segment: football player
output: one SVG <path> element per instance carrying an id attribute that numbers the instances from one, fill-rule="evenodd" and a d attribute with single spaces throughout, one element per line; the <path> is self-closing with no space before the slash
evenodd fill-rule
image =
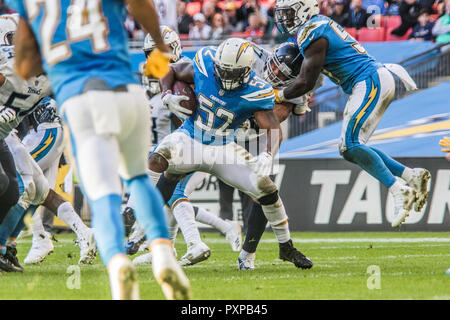
<path id="1" fill-rule="evenodd" d="M 179 225 L 188 247 L 187 253 L 180 260 L 180 265 L 191 265 L 207 259 L 210 254 L 210 249 L 201 239 L 195 220 L 213 227 L 222 232 L 230 243 L 233 251 L 239 251 L 242 245 L 242 241 L 240 225 L 236 222 L 223 220 L 202 208 L 192 206 L 189 200 L 189 196 L 208 174 L 200 171 L 189 175 L 179 182 L 172 197 L 168 203 L 169 209 L 167 214 L 175 216 L 168 218 L 172 242 L 176 237 Z M 142 74 L 142 82 L 146 88 L 149 96 L 152 109 L 153 125 L 153 141 L 155 146 L 179 126 L 181 122 L 162 102 L 159 80 L 150 78 Z M 187 58 L 181 57 L 182 51 L 181 42 L 177 33 L 172 29 L 166 26 L 161 26 L 161 33 L 166 44 L 170 48 L 173 55 L 172 63 L 189 62 Z M 134 254 L 145 235 L 142 229 L 135 225 L 128 246 L 130 254 Z M 145 38 L 143 50 L 147 58 L 156 47 L 156 43 L 152 39 L 150 33 Z M 134 258 L 133 263 L 138 264 L 151 262 L 151 253 Z M 131 194 L 128 207 L 133 197 Z"/>
<path id="2" fill-rule="evenodd" d="M 15 14 L 10 19 L 0 18 L 0 28 L 2 32 L 0 37 L 8 42 L 3 44 L 0 51 L 0 85 L 0 102 L 3 106 L 0 110 L 0 139 L 5 140 L 12 152 L 15 159 L 15 166 L 21 175 L 21 181 L 24 185 L 24 192 L 20 197 L 15 205 L 10 208 L 4 220 L 0 226 L 0 248 L 4 254 L 8 247 L 7 241 L 13 244 L 20 228 L 22 218 L 29 206 L 35 206 L 43 204 L 54 212 L 76 232 L 81 250 L 80 263 L 91 263 L 95 256 L 96 250 L 92 231 L 85 226 L 73 209 L 72 205 L 48 187 L 48 183 L 35 162 L 28 153 L 21 152 L 23 147 L 19 139 L 12 132 L 27 115 L 34 110 L 41 100 L 51 92 L 48 81 L 45 76 L 41 75 L 25 81 L 17 77 L 13 70 L 14 60 L 14 47 L 8 44 L 18 26 L 10 23 L 15 20 Z M 31 260 L 33 264 L 39 261 Z M 8 38 L 2 34 L 9 34 Z"/>
<path id="3" fill-rule="evenodd" d="M 299 72 L 303 58 L 294 43 L 286 42 L 277 47 L 273 52 L 267 51 L 255 44 L 252 45 L 255 52 L 255 61 L 253 70 L 276 89 L 281 89 L 287 86 L 294 81 Z M 241 270 L 251 270 L 255 269 L 256 249 L 268 223 L 260 204 L 254 202 L 249 216 L 248 229 L 243 246 L 238 258 L 238 268 Z M 308 99 L 312 92 L 322 85 L 323 81 L 323 77 L 317 80 L 316 86 L 308 93 L 298 98 L 283 104 L 275 104 L 274 112 L 281 124 L 291 113 L 295 115 L 302 115 L 309 111 Z M 283 258 L 283 252 L 280 250 L 280 257 Z"/>
<path id="4" fill-rule="evenodd" d="M 50 98 L 44 98 L 38 105 L 31 116 L 35 124 L 35 128 L 31 129 L 22 142 L 28 152 L 41 169 L 44 176 L 47 181 L 57 207 L 56 212 L 58 217 L 70 227 L 77 234 L 77 241 L 80 247 L 80 264 L 91 264 L 96 255 L 96 249 L 93 231 L 84 224 L 69 202 L 53 192 L 55 187 L 59 164 L 60 159 L 64 148 L 62 127 L 58 116 L 56 115 L 57 111 L 56 101 Z M 49 233 L 45 230 L 41 214 L 37 213 L 32 216 L 31 230 L 33 235 L 32 245 L 30 250 L 24 261 L 25 264 L 30 264 L 42 262 L 48 254 L 53 251 L 53 245 Z M 51 221 L 53 220 L 53 212 L 44 206 L 42 215 Z M 50 217 L 45 216 L 46 212 Z"/>
<path id="5" fill-rule="evenodd" d="M 160 81 L 163 93 L 162 101 L 171 111 L 184 113 L 185 117 L 189 116 L 178 130 L 165 138 L 156 148 L 150 159 L 150 170 L 157 172 L 164 172 L 157 184 L 166 202 L 170 199 L 178 179 L 185 174 L 195 171 L 201 171 L 210 173 L 247 194 L 259 202 L 278 240 L 282 258 L 290 261 L 300 268 L 309 268 L 313 265 L 310 260 L 294 248 L 289 232 L 287 216 L 276 186 L 268 176 L 271 170 L 273 159 L 281 141 L 279 122 L 273 111 L 275 94 L 272 87 L 253 72 L 254 52 L 250 42 L 237 38 L 232 38 L 225 41 L 218 47 L 205 47 L 197 52 L 193 63 L 183 63 L 172 65 L 169 74 Z M 262 130 L 268 130 L 266 150 L 255 157 L 235 142 L 235 130 L 252 115 Z M 194 112 L 181 106 L 180 102 L 188 98 L 175 95 L 170 91 L 175 80 L 183 81 L 189 84 L 194 84 L 199 106 Z"/>
<path id="6" fill-rule="evenodd" d="M 396 74 L 403 82 L 407 90 L 413 90 L 417 88 L 415 83 L 404 69 L 398 65 L 382 65 L 369 55 L 362 45 L 346 32 L 344 28 L 329 18 L 319 14 L 318 0 L 278 0 L 275 11 L 277 23 L 284 31 L 297 36 L 297 45 L 304 58 L 299 75 L 291 85 L 276 92 L 278 103 L 301 96 L 312 89 L 321 71 L 342 88 L 344 92 L 350 95 L 345 108 L 343 124 L 339 145 L 339 153 L 348 161 L 355 163 L 382 183 L 394 197 L 395 205 L 395 215 L 391 223 L 392 227 L 398 227 L 404 222 L 414 204 L 416 211 L 420 211 L 427 202 L 427 184 L 431 177 L 428 170 L 421 168 L 409 168 L 391 158 L 379 149 L 366 145 L 385 111 L 394 98 L 395 90 L 395 83 L 392 73 Z M 397 177 L 401 177 L 408 185 L 404 185 Z"/>
<path id="7" fill-rule="evenodd" d="M 65 131 L 70 137 L 72 152 L 76 161 L 77 172 L 92 211 L 95 236 L 101 257 L 107 269 L 113 299 L 139 299 L 139 291 L 136 270 L 126 254 L 123 241 L 124 227 L 120 210 L 122 199 L 122 180 L 126 185 L 128 190 L 134 194 L 137 220 L 142 224 L 151 243 L 153 273 L 168 299 L 188 299 L 190 295 L 190 283 L 174 257 L 160 195 L 152 184 L 146 173 L 150 143 L 149 124 L 150 113 L 143 89 L 137 82 L 132 71 L 128 49 L 128 39 L 124 24 L 127 8 L 152 36 L 158 46 L 158 50 L 154 50 L 146 66 L 147 73 L 160 77 L 167 73 L 170 56 L 160 34 L 157 12 L 152 1 L 144 0 L 117 0 L 105 1 L 97 0 L 32 2 L 19 0 L 8 3 L 20 14 L 19 28 L 16 37 L 16 70 L 20 76 L 27 79 L 44 71 L 48 74 L 57 103 L 61 110 L 64 122 L 69 127 Z"/>

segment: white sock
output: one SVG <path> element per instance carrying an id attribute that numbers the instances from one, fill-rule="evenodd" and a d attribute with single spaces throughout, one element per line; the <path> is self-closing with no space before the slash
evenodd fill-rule
<path id="1" fill-rule="evenodd" d="M 243 260 L 247 259 L 248 258 L 249 258 L 254 260 L 256 255 L 256 253 L 250 253 L 242 249 L 239 255 L 239 258 Z"/>
<path id="2" fill-rule="evenodd" d="M 414 176 L 414 170 L 410 168 L 406 167 L 403 172 L 401 178 L 407 182 L 408 183 Z"/>
<path id="3" fill-rule="evenodd" d="M 198 209 L 196 217 L 196 220 L 202 223 L 209 225 L 213 227 L 224 234 L 231 228 L 231 224 L 228 222 L 216 216 L 203 208 L 197 207 Z"/>
<path id="4" fill-rule="evenodd" d="M 81 219 L 78 215 L 74 210 L 70 202 L 65 202 L 59 206 L 57 210 L 57 217 L 69 226 L 76 234 L 79 238 L 85 235 L 89 228 L 83 223 Z"/>
<path id="5" fill-rule="evenodd" d="M 402 185 L 403 184 L 398 181 L 400 180 L 396 180 L 396 182 L 388 189 L 392 194 L 396 194 L 400 192 Z"/>
<path id="6" fill-rule="evenodd" d="M 158 173 L 153 171 L 149 169 L 148 168 L 147 173 L 148 175 L 152 181 L 155 186 L 156 186 L 157 183 L 161 175 L 161 173 Z"/>
<path id="7" fill-rule="evenodd" d="M 285 243 L 289 241 L 290 240 L 290 236 L 289 225 L 286 219 L 286 222 L 282 224 L 276 225 L 275 226 L 273 225 L 271 226 L 274 233 L 279 243 Z"/>
<path id="8" fill-rule="evenodd" d="M 193 207 L 191 203 L 187 201 L 183 201 L 178 203 L 172 211 L 175 218 L 180 228 L 185 240 L 187 244 L 193 243 L 197 243 L 201 242 L 200 236 L 195 220 L 195 215 Z"/>
<path id="9" fill-rule="evenodd" d="M 176 220 L 172 211 L 171 209 L 166 206 L 164 207 L 167 219 L 169 232 L 169 237 L 173 244 L 175 243 L 176 238 L 178 231 L 178 225 L 177 220 Z"/>
<path id="10" fill-rule="evenodd" d="M 289 226 L 287 220 L 288 218 L 281 198 L 279 198 L 274 204 L 270 205 L 262 205 L 263 212 L 268 220 L 277 239 L 279 243 L 285 243 L 290 240 L 290 235 Z"/>
<path id="11" fill-rule="evenodd" d="M 36 210 L 32 217 L 31 224 L 31 229 L 33 236 L 34 237 L 39 235 L 45 233 L 45 231 L 40 213 L 38 208 L 38 210 Z"/>

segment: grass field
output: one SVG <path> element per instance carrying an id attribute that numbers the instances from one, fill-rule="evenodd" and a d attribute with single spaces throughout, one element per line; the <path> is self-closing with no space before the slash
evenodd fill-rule
<path id="1" fill-rule="evenodd" d="M 278 259 L 278 246 L 272 233 L 266 232 L 257 253 L 256 270 L 250 271 L 238 271 L 236 265 L 237 253 L 231 251 L 229 244 L 218 233 L 203 233 L 203 239 L 212 249 L 212 255 L 207 261 L 184 269 L 190 280 L 193 288 L 193 298 L 199 300 L 209 300 L 222 299 L 239 300 L 268 299 L 272 300 L 329 299 L 450 299 L 450 275 L 444 274 L 450 266 L 450 232 L 442 233 L 410 233 L 406 232 L 372 233 L 293 233 L 294 242 L 299 249 L 312 259 L 314 266 L 311 270 L 296 269 L 293 265 Z M 74 236 L 68 234 L 56 235 L 55 251 L 40 265 L 26 266 L 24 274 L 14 273 L 5 273 L 0 275 L 0 299 L 111 299 L 106 271 L 98 256 L 93 265 L 83 266 L 79 269 L 80 289 L 69 289 L 67 283 L 76 284 L 73 280 L 77 273 L 76 264 L 79 257 L 78 247 L 74 246 Z M 152 274 L 150 266 L 138 266 L 141 299 L 164 299 L 163 295 Z M 18 248 L 20 261 L 22 261 L 31 245 L 31 237 L 19 240 Z M 180 236 L 176 245 L 179 257 L 186 251 L 185 246 Z M 379 269 L 379 277 L 367 273 L 369 265 Z M 376 285 L 372 278 L 379 278 L 380 289 L 369 289 L 367 283 Z"/>

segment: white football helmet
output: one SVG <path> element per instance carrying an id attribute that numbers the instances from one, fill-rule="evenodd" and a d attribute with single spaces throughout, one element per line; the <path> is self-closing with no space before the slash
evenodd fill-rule
<path id="1" fill-rule="evenodd" d="M 254 62 L 254 51 L 251 42 L 240 38 L 230 38 L 230 39 L 223 41 L 217 49 L 215 54 L 214 63 L 214 74 L 222 89 L 227 90 L 233 90 L 245 84 L 249 81 L 250 76 Z"/>
<path id="2" fill-rule="evenodd" d="M 172 29 L 166 26 L 160 26 L 161 35 L 165 44 L 170 47 L 174 56 L 172 62 L 176 62 L 180 59 L 182 51 L 181 42 L 179 37 L 177 33 Z M 150 34 L 147 34 L 144 41 L 144 45 L 143 50 L 146 56 L 147 57 L 156 47 L 156 45 L 152 38 Z"/>
<path id="3" fill-rule="evenodd" d="M 19 16 L 18 14 L 3 14 L 5 15 L 0 15 L 0 46 L 8 46 L 13 45 L 13 38 L 18 26 Z"/>
<path id="4" fill-rule="evenodd" d="M 275 18 L 277 25 L 277 27 L 281 26 L 281 31 L 290 33 L 291 35 L 295 35 L 301 27 L 315 15 L 319 14 L 319 9 L 318 0 L 277 0 L 275 10 Z"/>

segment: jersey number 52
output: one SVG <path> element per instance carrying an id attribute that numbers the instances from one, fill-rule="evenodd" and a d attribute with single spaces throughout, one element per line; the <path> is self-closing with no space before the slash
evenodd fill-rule
<path id="1" fill-rule="evenodd" d="M 25 0 L 30 23 L 39 15 L 41 5 L 44 5 L 45 12 L 42 19 L 40 27 L 41 45 L 43 55 L 48 65 L 53 65 L 70 57 L 72 54 L 69 44 L 90 38 L 91 45 L 94 52 L 98 53 L 109 50 L 109 44 L 107 39 L 108 29 L 108 23 L 103 14 L 101 0 L 72 0 L 68 8 L 67 13 L 66 25 L 64 29 L 67 35 L 66 40 L 57 43 L 53 43 L 56 30 L 59 28 L 62 21 L 61 16 L 62 11 L 60 0 Z"/>

